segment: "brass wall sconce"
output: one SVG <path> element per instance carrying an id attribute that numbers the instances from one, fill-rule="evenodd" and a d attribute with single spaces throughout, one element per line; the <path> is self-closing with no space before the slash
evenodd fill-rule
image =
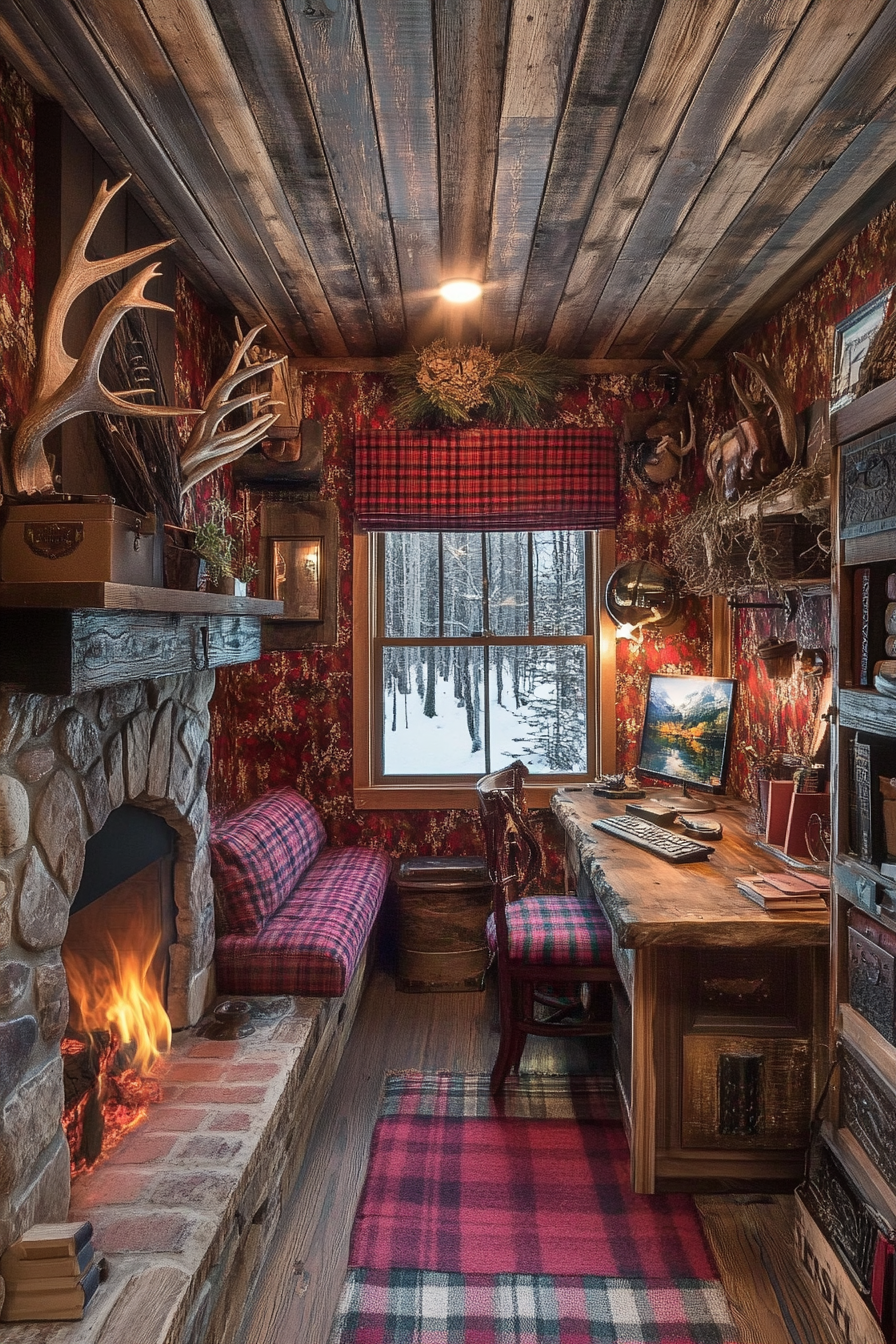
<path id="1" fill-rule="evenodd" d="M 677 582 L 672 573 L 664 567 L 651 561 L 639 560 L 623 564 L 612 573 L 607 583 L 605 598 L 608 613 L 617 627 L 617 638 L 643 638 L 645 627 L 668 628 L 678 619 L 680 605 Z"/>

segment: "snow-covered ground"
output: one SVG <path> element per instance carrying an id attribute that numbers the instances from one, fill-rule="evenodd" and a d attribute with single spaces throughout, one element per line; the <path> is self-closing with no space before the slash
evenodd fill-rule
<path id="1" fill-rule="evenodd" d="M 384 705 L 384 772 L 385 776 L 433 774 L 460 775 L 481 775 L 488 769 L 497 769 L 519 758 L 534 772 L 550 772 L 550 767 L 537 743 L 539 729 L 533 721 L 533 711 L 540 701 L 542 707 L 553 705 L 551 687 L 545 685 L 528 696 L 528 705 L 513 709 L 513 692 L 507 683 L 505 671 L 504 704 L 498 705 L 493 677 L 490 696 L 491 758 L 487 766 L 484 748 L 472 752 L 465 707 L 456 702 L 452 684 L 439 678 L 436 684 L 436 716 L 430 719 L 423 714 L 423 700 L 415 690 L 397 698 L 396 728 L 393 732 L 393 699 L 390 691 Z M 583 709 L 576 717 L 574 728 L 575 743 L 566 741 L 573 753 L 569 773 L 586 773 L 586 723 Z M 485 733 L 484 705 L 479 726 L 483 741 Z M 584 700 L 584 654 L 582 660 L 582 687 Z"/>

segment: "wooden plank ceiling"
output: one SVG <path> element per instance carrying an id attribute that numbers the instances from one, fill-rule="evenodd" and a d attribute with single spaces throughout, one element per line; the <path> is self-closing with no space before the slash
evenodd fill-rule
<path id="1" fill-rule="evenodd" d="M 134 171 L 137 194 L 164 230 L 182 240 L 181 262 L 201 288 L 269 327 L 269 340 L 293 352 L 333 358 L 385 356 L 441 335 L 550 349 L 578 359 L 654 359 L 666 348 L 701 357 L 718 353 L 794 291 L 896 193 L 896 0 L 141 0 L 0 0 L 0 45 L 38 91 L 59 101 L 115 169 Z M 484 281 L 483 300 L 459 313 L 435 294 L 441 280 L 459 274 Z"/>

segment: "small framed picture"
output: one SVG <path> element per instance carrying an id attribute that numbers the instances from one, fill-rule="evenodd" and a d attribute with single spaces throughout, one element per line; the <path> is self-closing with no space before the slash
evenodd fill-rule
<path id="1" fill-rule="evenodd" d="M 270 573 L 270 596 L 284 602 L 283 620 L 321 622 L 323 617 L 324 578 L 323 573 L 324 549 L 323 536 L 304 536 L 300 537 L 269 537 Z"/>
<path id="2" fill-rule="evenodd" d="M 892 287 L 883 291 L 835 326 L 834 333 L 834 350 L 831 395 L 831 412 L 835 411 L 853 400 L 861 366 L 872 340 L 886 317 L 891 296 L 894 292 Z"/>

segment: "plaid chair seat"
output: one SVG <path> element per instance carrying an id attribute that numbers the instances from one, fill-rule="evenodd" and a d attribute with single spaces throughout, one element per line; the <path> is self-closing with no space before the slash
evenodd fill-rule
<path id="1" fill-rule="evenodd" d="M 524 897 L 507 905 L 506 912 L 510 961 L 537 965 L 613 967 L 611 928 L 595 901 L 571 895 L 540 895 Z M 487 920 L 487 940 L 493 954 L 497 948 L 494 913 Z"/>
<path id="2" fill-rule="evenodd" d="M 215 951 L 217 989 L 225 994 L 272 995 L 286 994 L 313 997 L 341 996 L 347 989 L 378 912 L 391 870 L 390 858 L 382 852 L 360 847 L 323 848 L 292 894 L 255 935 L 228 934 L 218 938 Z"/>

